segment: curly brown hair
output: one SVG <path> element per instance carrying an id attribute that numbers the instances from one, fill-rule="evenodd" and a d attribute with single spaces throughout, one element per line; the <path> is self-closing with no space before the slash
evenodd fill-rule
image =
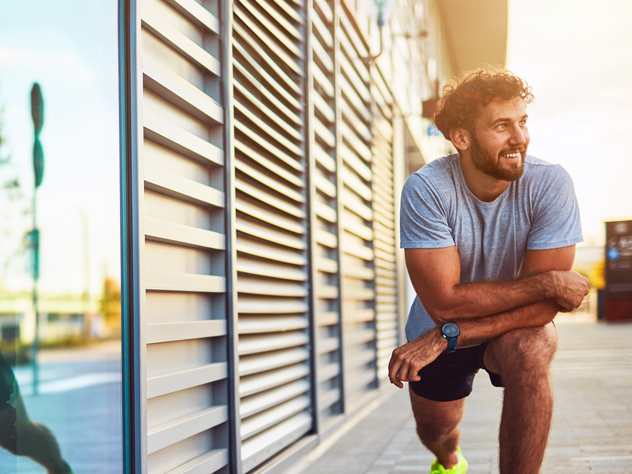
<path id="1" fill-rule="evenodd" d="M 523 80 L 507 70 L 498 68 L 487 67 L 468 72 L 459 80 L 444 86 L 433 117 L 436 126 L 442 133 L 446 139 L 450 140 L 450 130 L 456 128 L 464 128 L 470 132 L 473 123 L 479 115 L 481 110 L 494 99 L 508 100 L 516 98 L 521 98 L 525 106 L 534 101 L 534 96 L 531 91 L 531 87 Z"/>

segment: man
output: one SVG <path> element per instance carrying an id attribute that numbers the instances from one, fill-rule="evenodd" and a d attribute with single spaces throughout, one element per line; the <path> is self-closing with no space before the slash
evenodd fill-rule
<path id="1" fill-rule="evenodd" d="M 405 332 L 410 342 L 394 350 L 389 366 L 389 378 L 398 388 L 408 381 L 412 407 L 420 440 L 436 457 L 431 473 L 464 474 L 468 465 L 459 448 L 459 426 L 476 371 L 486 369 L 493 385 L 505 388 L 500 431 L 500 473 L 505 474 L 539 473 L 552 421 L 553 397 L 550 381 L 550 365 L 558 344 L 553 319 L 559 311 L 570 311 L 579 305 L 588 291 L 588 281 L 571 270 L 575 254 L 575 244 L 582 241 L 578 209 L 572 181 L 564 169 L 526 154 L 529 143 L 526 107 L 534 98 L 528 85 L 510 72 L 503 70 L 475 70 L 458 83 L 445 87 L 435 115 L 436 126 L 459 152 L 431 162 L 408 178 L 402 193 L 401 222 L 401 245 L 405 250 L 407 268 L 417 296 L 411 308 Z"/>

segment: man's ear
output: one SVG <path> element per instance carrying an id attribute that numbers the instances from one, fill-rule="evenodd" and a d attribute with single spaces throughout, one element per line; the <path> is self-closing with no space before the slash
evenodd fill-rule
<path id="1" fill-rule="evenodd" d="M 453 144 L 458 150 L 467 150 L 470 146 L 471 142 L 471 138 L 469 133 L 466 129 L 460 128 L 454 128 L 449 131 L 450 139 Z"/>

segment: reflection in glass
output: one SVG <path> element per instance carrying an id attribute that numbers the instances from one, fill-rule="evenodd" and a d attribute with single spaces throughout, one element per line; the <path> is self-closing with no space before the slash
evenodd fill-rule
<path id="1" fill-rule="evenodd" d="M 0 448 L 0 473 L 120 473 L 122 468 L 121 389 L 121 326 L 119 217 L 116 2 L 67 0 L 48 2 L 0 0 L 0 145 Z"/>

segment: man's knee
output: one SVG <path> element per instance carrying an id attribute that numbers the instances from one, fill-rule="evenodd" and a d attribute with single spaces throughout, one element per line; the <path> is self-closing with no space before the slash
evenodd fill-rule
<path id="1" fill-rule="evenodd" d="M 558 342 L 557 333 L 553 324 L 549 324 L 541 327 L 517 329 L 509 332 L 493 340 L 492 347 L 494 358 L 504 380 L 541 373 L 547 373 L 556 351 Z"/>
<path id="2" fill-rule="evenodd" d="M 450 435 L 454 430 L 458 428 L 462 418 L 464 409 L 464 400 L 458 400 L 450 402 L 437 402 L 425 399 L 416 395 L 411 390 L 411 404 L 416 424 L 416 430 L 420 438 L 424 443 L 438 440 Z"/>

